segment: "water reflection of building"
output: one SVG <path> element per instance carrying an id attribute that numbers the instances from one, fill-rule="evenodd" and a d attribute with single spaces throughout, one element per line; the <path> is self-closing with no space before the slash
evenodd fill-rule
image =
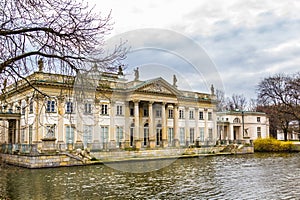
<path id="1" fill-rule="evenodd" d="M 2 143 L 37 144 L 40 149 L 43 139 L 53 139 L 60 149 L 89 147 L 94 150 L 135 147 L 140 148 L 154 148 L 174 146 L 178 147 L 194 144 L 197 138 L 202 143 L 215 145 L 217 138 L 215 104 L 213 92 L 210 94 L 179 90 L 176 85 L 177 79 L 171 84 L 161 78 L 141 81 L 136 77 L 134 81 L 127 81 L 122 74 L 104 73 L 96 77 L 94 73 L 86 78 L 76 80 L 71 76 L 46 73 L 39 71 L 27 77 L 31 86 L 23 79 L 16 84 L 8 86 L 1 96 L 1 142 Z M 33 86 L 40 91 L 34 91 Z M 96 87 L 92 87 L 96 81 Z"/>
<path id="2" fill-rule="evenodd" d="M 269 137 L 269 120 L 266 114 L 259 112 L 237 111 L 227 111 L 225 112 L 218 112 L 217 115 L 218 131 L 219 139 L 222 140 L 236 141 L 237 142 L 245 140 L 254 140 L 258 138 L 264 138 Z"/>

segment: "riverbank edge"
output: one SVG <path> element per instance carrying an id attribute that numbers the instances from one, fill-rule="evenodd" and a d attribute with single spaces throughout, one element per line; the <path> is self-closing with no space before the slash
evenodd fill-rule
<path id="1" fill-rule="evenodd" d="M 129 151 L 113 152 L 91 152 L 90 156 L 96 159 L 91 160 L 86 158 L 64 152 L 56 154 L 32 155 L 5 154 L 1 153 L 0 155 L 2 162 L 12 165 L 25 168 L 34 169 L 47 168 L 80 166 L 102 164 L 106 164 L 126 162 L 131 162 L 150 161 L 157 160 L 176 159 L 191 158 L 196 157 L 219 156 L 224 155 L 245 154 L 249 154 L 254 153 L 254 148 L 250 146 L 248 147 L 238 148 L 234 149 L 229 152 L 222 152 L 224 149 L 224 147 L 193 148 L 181 149 L 174 149 L 152 150 Z"/>

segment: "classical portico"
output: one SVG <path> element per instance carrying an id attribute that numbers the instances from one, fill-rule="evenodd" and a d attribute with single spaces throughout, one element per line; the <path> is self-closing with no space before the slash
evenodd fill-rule
<path id="1" fill-rule="evenodd" d="M 0 119 L 1 127 L 0 132 L 1 130 L 0 136 L 2 141 L 6 142 L 4 143 L 9 143 L 13 144 L 20 143 L 20 117 L 21 117 L 20 113 L 13 113 L 9 112 L 5 113 L 1 112 L 0 115 Z"/>

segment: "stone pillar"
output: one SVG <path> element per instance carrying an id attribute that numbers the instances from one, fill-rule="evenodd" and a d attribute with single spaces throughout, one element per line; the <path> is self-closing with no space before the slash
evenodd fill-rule
<path id="1" fill-rule="evenodd" d="M 44 124 L 45 110 L 45 99 L 41 96 L 37 96 L 36 99 L 35 119 L 35 125 L 34 123 L 35 131 L 35 137 L 33 136 L 32 138 L 36 140 L 32 143 L 37 143 L 38 150 L 42 148 L 42 143 L 41 139 L 43 138 L 43 131 L 44 127 L 42 125 Z"/>
<path id="2" fill-rule="evenodd" d="M 58 115 L 58 119 L 57 132 L 58 144 L 61 145 L 63 144 L 65 139 L 64 134 L 64 119 L 65 107 L 64 98 L 59 98 L 58 100 L 57 107 Z"/>
<path id="3" fill-rule="evenodd" d="M 116 147 L 116 142 L 115 125 L 115 120 L 114 122 L 115 116 L 114 108 L 115 102 L 113 101 L 111 101 L 110 106 L 110 113 L 109 111 L 110 119 L 110 125 L 109 132 L 110 136 L 109 137 L 110 139 L 109 146 L 111 149 L 115 149 Z"/>
<path id="4" fill-rule="evenodd" d="M 24 121 L 27 122 L 28 122 L 29 110 L 29 106 L 30 102 L 28 97 L 26 97 L 25 102 L 26 102 L 25 111 L 25 117 Z M 27 124 L 27 127 L 25 129 L 25 137 L 24 141 L 25 139 L 24 143 L 29 143 L 29 127 Z"/>
<path id="5" fill-rule="evenodd" d="M 17 119 L 16 122 L 15 132 L 16 138 L 15 139 L 15 143 L 20 143 L 20 120 Z"/>
<path id="6" fill-rule="evenodd" d="M 185 134 L 187 138 L 186 139 L 187 146 L 188 146 L 193 142 L 190 140 L 190 136 L 189 123 L 189 118 L 188 107 L 185 107 L 184 110 L 185 127 Z"/>
<path id="7" fill-rule="evenodd" d="M 95 99 L 94 106 L 94 124 L 93 135 L 92 133 L 93 140 L 91 150 L 93 150 L 97 151 L 101 149 L 100 139 L 101 135 L 100 125 L 99 120 L 100 122 L 100 104 L 98 99 Z"/>
<path id="8" fill-rule="evenodd" d="M 125 125 L 124 129 L 125 143 L 125 148 L 129 148 L 130 146 L 130 110 L 129 103 L 127 100 L 125 103 Z"/>
<path id="9" fill-rule="evenodd" d="M 77 106 L 78 108 L 76 114 L 76 128 L 74 140 L 75 140 L 75 144 L 74 148 L 77 149 L 82 149 L 84 148 L 83 141 L 83 124 L 84 110 L 84 103 L 81 101 L 77 101 Z"/>
<path id="10" fill-rule="evenodd" d="M 6 120 L 2 120 L 2 132 L 1 133 L 2 137 L 2 141 L 8 143 L 6 135 L 6 128 L 7 130 L 6 124 Z"/>
<path id="11" fill-rule="evenodd" d="M 178 122 L 179 116 L 178 105 L 176 104 L 174 104 L 174 110 L 173 108 L 174 116 L 173 122 L 174 128 L 174 144 L 172 144 L 176 147 L 179 147 L 180 146 L 179 137 L 179 131 Z"/>
<path id="12" fill-rule="evenodd" d="M 195 134 L 196 140 L 199 136 L 200 137 L 199 122 L 199 108 L 195 108 L 195 127 L 196 131 L 195 129 Z"/>
<path id="13" fill-rule="evenodd" d="M 155 148 L 155 137 L 154 130 L 153 115 L 153 103 L 155 102 L 151 101 L 150 101 L 148 105 L 149 114 L 148 118 L 149 130 L 149 147 L 151 148 Z"/>
<path id="14" fill-rule="evenodd" d="M 162 147 L 164 148 L 168 146 L 167 133 L 167 127 L 166 112 L 166 104 L 164 101 L 162 104 L 162 117 L 161 115 L 162 119 Z"/>
<path id="15" fill-rule="evenodd" d="M 203 116 L 204 114 L 204 139 L 207 139 L 208 137 L 208 128 L 207 124 L 208 120 L 208 110 L 206 107 L 204 110 Z"/>
<path id="16" fill-rule="evenodd" d="M 138 144 L 139 144 L 138 146 L 140 146 L 141 142 L 140 144 L 139 128 L 140 128 L 139 121 L 140 121 L 139 118 L 139 102 L 140 101 L 136 100 L 134 102 L 134 122 L 135 126 L 134 139 L 134 143 L 137 148 L 137 143 Z"/>

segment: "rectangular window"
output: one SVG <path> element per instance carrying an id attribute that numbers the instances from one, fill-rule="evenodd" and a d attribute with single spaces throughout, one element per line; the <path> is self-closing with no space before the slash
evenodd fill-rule
<path id="1" fill-rule="evenodd" d="M 21 114 L 24 115 L 25 115 L 26 110 L 26 106 L 23 104 L 21 107 Z"/>
<path id="2" fill-rule="evenodd" d="M 162 111 L 163 110 L 157 109 L 156 112 L 156 117 L 159 118 L 161 117 Z"/>
<path id="3" fill-rule="evenodd" d="M 257 122 L 261 122 L 261 121 L 260 117 L 257 117 Z"/>
<path id="4" fill-rule="evenodd" d="M 123 138 L 123 127 L 121 126 L 117 126 L 116 129 L 116 143 L 117 147 L 120 147 L 120 143 L 122 142 Z"/>
<path id="5" fill-rule="evenodd" d="M 73 102 L 66 102 L 66 113 L 73 113 L 74 109 L 73 108 Z"/>
<path id="6" fill-rule="evenodd" d="M 33 113 L 33 101 L 30 101 L 29 108 L 29 113 Z"/>
<path id="7" fill-rule="evenodd" d="M 46 112 L 55 112 L 55 101 L 53 100 L 48 100 L 47 103 L 46 108 Z"/>
<path id="8" fill-rule="evenodd" d="M 194 133 L 194 128 L 190 128 L 190 143 L 194 143 L 195 142 L 194 138 L 195 140 Z"/>
<path id="9" fill-rule="evenodd" d="M 107 143 L 109 139 L 108 134 L 108 126 L 101 126 L 101 142 L 103 143 Z"/>
<path id="10" fill-rule="evenodd" d="M 204 118 L 203 111 L 200 111 L 199 114 L 199 120 L 203 120 Z"/>
<path id="11" fill-rule="evenodd" d="M 173 109 L 169 109 L 168 112 L 168 117 L 169 119 L 173 119 L 174 118 L 174 114 L 173 111 L 174 113 Z"/>
<path id="12" fill-rule="evenodd" d="M 123 106 L 121 105 L 117 105 L 117 111 L 116 115 L 122 116 L 123 114 Z"/>
<path id="13" fill-rule="evenodd" d="M 208 120 L 212 120 L 212 112 L 208 112 Z"/>
<path id="14" fill-rule="evenodd" d="M 195 111 L 191 110 L 189 112 L 189 119 L 194 119 L 194 112 Z"/>
<path id="15" fill-rule="evenodd" d="M 69 144 L 73 144 L 74 142 L 74 127 L 69 125 L 67 125 L 65 131 L 66 129 L 66 143 Z"/>
<path id="16" fill-rule="evenodd" d="M 144 108 L 143 111 L 143 115 L 144 117 L 148 117 L 149 113 L 148 112 L 148 108 Z"/>
<path id="17" fill-rule="evenodd" d="M 102 104 L 101 107 L 101 115 L 108 115 L 108 105 L 106 104 Z"/>
<path id="18" fill-rule="evenodd" d="M 32 144 L 33 128 L 33 126 L 31 125 L 29 125 L 29 144 Z"/>
<path id="19" fill-rule="evenodd" d="M 181 127 L 180 130 L 180 145 L 185 145 L 185 128 Z"/>
<path id="20" fill-rule="evenodd" d="M 130 116 L 134 116 L 134 108 L 130 108 Z"/>
<path id="21" fill-rule="evenodd" d="M 84 125 L 83 130 L 83 143 L 85 148 L 88 146 L 86 145 L 92 143 L 92 136 L 93 130 L 93 126 L 88 125 Z"/>
<path id="22" fill-rule="evenodd" d="M 257 127 L 257 138 L 261 138 L 261 127 Z"/>
<path id="23" fill-rule="evenodd" d="M 21 131 L 21 143 L 24 143 L 25 141 L 25 128 L 22 128 Z"/>
<path id="24" fill-rule="evenodd" d="M 179 111 L 179 119 L 184 119 L 184 111 L 185 110 L 181 109 Z"/>
<path id="25" fill-rule="evenodd" d="M 214 129 L 210 128 L 208 130 L 209 139 L 210 141 L 213 140 L 213 130 Z"/>
<path id="26" fill-rule="evenodd" d="M 200 127 L 200 141 L 202 141 L 203 143 L 204 139 L 204 127 Z"/>
<path id="27" fill-rule="evenodd" d="M 91 103 L 85 103 L 84 106 L 84 113 L 87 114 L 91 114 L 92 112 L 92 107 Z"/>

